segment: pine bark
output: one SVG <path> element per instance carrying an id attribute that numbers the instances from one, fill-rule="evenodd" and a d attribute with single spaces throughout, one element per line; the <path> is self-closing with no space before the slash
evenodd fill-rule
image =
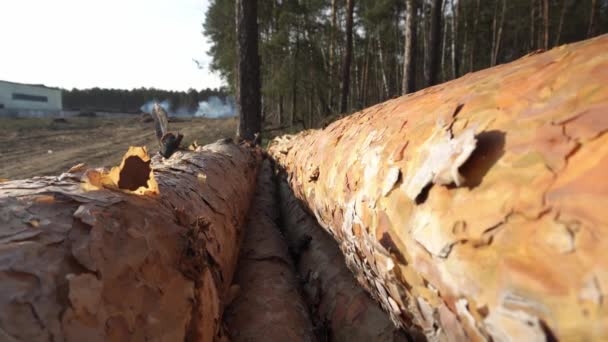
<path id="1" fill-rule="evenodd" d="M 358 284 L 352 273 L 348 269 L 337 245 L 309 214 L 305 212 L 285 181 L 280 178 L 279 187 L 284 233 L 290 247 L 297 259 L 297 270 L 303 282 L 303 291 L 307 299 L 314 318 L 319 341 L 375 341 L 379 342 L 408 341 L 408 336 L 413 341 L 421 341 L 423 335 L 415 329 L 407 334 L 396 327 L 376 302 Z"/>
<path id="2" fill-rule="evenodd" d="M 226 310 L 224 317 L 231 341 L 292 341 L 297 342 L 316 341 L 308 309 L 299 292 L 299 284 L 288 248 L 278 226 L 280 212 L 277 191 L 270 162 L 267 160 L 262 163 L 258 174 L 256 191 L 249 213 L 237 269 L 234 279 L 235 283 L 232 287 L 235 298 Z"/>
<path id="3" fill-rule="evenodd" d="M 255 141 L 255 134 L 261 132 L 261 104 L 260 81 L 260 61 L 258 47 L 257 0 L 236 0 L 237 46 L 236 52 L 237 56 L 237 107 L 239 118 L 239 123 L 237 135 L 241 138 L 251 141 Z"/>
<path id="4" fill-rule="evenodd" d="M 254 189 L 258 155 L 251 150 L 225 141 L 207 146 L 194 151 L 178 151 L 169 159 L 155 158 L 151 163 L 143 149 L 131 149 L 121 166 L 108 173 L 97 170 L 82 171 L 76 168 L 58 177 L 40 177 L 0 183 L 0 275 L 0 341 L 125 341 L 129 340 L 202 341 L 222 340 L 221 315 L 236 263 L 242 227 Z"/>
<path id="5" fill-rule="evenodd" d="M 346 41 L 344 55 L 342 74 L 341 102 L 340 109 L 340 113 L 346 113 L 348 110 L 348 103 L 350 84 L 350 73 L 352 56 L 353 42 L 353 24 L 354 0 L 347 0 L 346 11 Z"/>
<path id="6" fill-rule="evenodd" d="M 607 51 L 608 37 L 604 36 L 528 57 L 493 69 L 488 69 L 411 96 L 398 98 L 362 111 L 331 124 L 324 130 L 310 131 L 288 138 L 280 138 L 271 144 L 270 153 L 282 167 L 297 198 L 304 203 L 326 230 L 338 241 L 350 267 L 361 282 L 403 326 L 422 329 L 431 340 L 567 340 L 574 336 L 581 340 L 604 340 L 608 338 L 608 308 L 602 301 L 608 287 L 608 216 L 604 215 L 608 202 L 608 119 Z"/>

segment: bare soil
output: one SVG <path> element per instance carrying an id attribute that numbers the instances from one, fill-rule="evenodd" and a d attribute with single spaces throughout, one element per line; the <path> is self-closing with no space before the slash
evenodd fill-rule
<path id="1" fill-rule="evenodd" d="M 77 117 L 69 118 L 64 122 L 46 118 L 0 118 L 0 178 L 13 179 L 22 179 L 36 176 L 57 175 L 80 163 L 85 163 L 90 167 L 117 166 L 129 146 L 146 146 L 150 154 L 157 152 L 158 146 L 152 122 L 143 123 L 138 115 L 132 117 L 109 118 L 97 117 Z M 236 119 L 217 119 L 189 118 L 170 123 L 169 127 L 171 131 L 178 131 L 185 135 L 183 145 L 187 145 L 196 140 L 198 144 L 203 145 L 222 138 L 234 136 L 237 124 Z"/>

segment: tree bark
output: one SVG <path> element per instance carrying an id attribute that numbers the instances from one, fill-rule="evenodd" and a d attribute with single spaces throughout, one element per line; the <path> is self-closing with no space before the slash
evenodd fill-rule
<path id="1" fill-rule="evenodd" d="M 416 52 L 415 48 L 416 36 L 416 13 L 415 0 L 406 0 L 405 36 L 404 59 L 403 80 L 402 84 L 403 94 L 407 94 L 415 91 L 415 63 L 414 63 Z"/>
<path id="2" fill-rule="evenodd" d="M 0 183 L 0 229 L 2 237 L 0 252 L 0 341 L 115 341 L 138 340 L 206 341 L 221 340 L 221 318 L 226 291 L 230 285 L 236 263 L 242 227 L 254 189 L 258 157 L 252 150 L 229 143 L 217 143 L 191 151 L 178 151 L 169 159 L 156 158 L 150 163 L 144 148 L 132 148 L 119 167 L 109 173 L 98 170 L 73 170 L 58 177 L 44 177 Z"/>
<path id="3" fill-rule="evenodd" d="M 237 293 L 235 299 L 226 310 L 224 317 L 232 341 L 316 341 L 307 307 L 300 295 L 299 284 L 287 245 L 278 227 L 279 213 L 278 193 L 269 161 L 264 161 L 258 174 L 256 192 L 250 209 L 237 269 L 234 279 L 233 292 Z"/>
<path id="4" fill-rule="evenodd" d="M 348 269 L 337 245 L 318 225 L 315 220 L 304 211 L 284 180 L 280 180 L 280 201 L 286 239 L 297 260 L 297 268 L 303 283 L 303 292 L 307 298 L 314 316 L 317 329 L 320 333 L 318 341 L 374 341 L 383 342 L 408 340 L 404 332 L 397 328 L 374 300 L 358 284 L 352 273 Z M 408 335 L 415 341 L 422 341 L 420 331 L 411 331 Z"/>
<path id="5" fill-rule="evenodd" d="M 237 96 L 237 108 L 239 116 L 239 123 L 237 135 L 241 138 L 251 141 L 255 141 L 255 134 L 261 132 L 260 64 L 258 44 L 257 1 L 258 0 L 235 0 L 237 19 L 237 73 L 238 77 Z"/>
<path id="6" fill-rule="evenodd" d="M 350 82 L 350 73 L 352 56 L 353 40 L 353 24 L 354 0 L 347 0 L 346 15 L 346 43 L 344 55 L 342 75 L 342 80 L 341 103 L 340 109 L 341 113 L 346 113 L 348 110 L 348 102 Z"/>
<path id="7" fill-rule="evenodd" d="M 608 203 L 608 119 L 608 86 L 606 76 L 608 35 L 524 58 L 510 64 L 476 73 L 413 96 L 398 98 L 344 118 L 319 131 L 309 131 L 290 138 L 280 138 L 271 144 L 270 153 L 284 170 L 295 193 L 339 244 L 357 278 L 403 326 L 420 328 L 433 340 L 565 340 L 572 336 L 582 340 L 604 340 L 608 338 L 608 308 L 601 302 L 608 284 L 608 216 L 604 213 Z"/>
<path id="8" fill-rule="evenodd" d="M 429 52 L 427 56 L 428 60 L 425 64 L 427 68 L 426 77 L 426 86 L 432 86 L 437 84 L 441 49 L 441 24 L 442 14 L 441 9 L 443 0 L 432 0 L 431 5 L 430 23 Z"/>

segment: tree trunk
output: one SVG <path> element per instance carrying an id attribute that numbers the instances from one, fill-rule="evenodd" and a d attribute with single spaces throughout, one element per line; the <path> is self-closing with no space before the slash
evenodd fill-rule
<path id="1" fill-rule="evenodd" d="M 405 38 L 404 57 L 403 80 L 402 84 L 403 94 L 407 94 L 415 91 L 415 73 L 416 73 L 414 60 L 416 53 L 415 49 L 416 33 L 416 13 L 415 0 L 406 0 Z"/>
<path id="2" fill-rule="evenodd" d="M 445 83 L 445 81 L 449 80 L 446 71 L 445 63 L 446 53 L 447 49 L 446 48 L 447 41 L 448 23 L 447 19 L 443 18 L 443 28 L 441 36 L 441 61 L 440 66 L 441 66 L 440 70 L 441 70 L 442 79 Z M 449 0 L 444 0 L 442 4 L 441 14 L 445 13 L 445 9 Z"/>
<path id="3" fill-rule="evenodd" d="M 451 57 L 452 75 L 453 79 L 458 78 L 458 69 L 459 71 L 458 61 L 456 55 L 456 50 L 458 43 L 458 30 L 459 26 L 458 19 L 459 21 L 460 4 L 459 0 L 451 0 L 451 9 L 453 14 L 451 24 L 452 33 L 451 46 Z M 456 6 L 453 4 L 458 1 L 458 5 Z"/>
<path id="4" fill-rule="evenodd" d="M 597 0 L 591 0 L 591 7 L 589 23 L 587 35 L 588 39 L 594 35 L 594 29 L 597 3 Z"/>
<path id="5" fill-rule="evenodd" d="M 430 27 L 430 31 L 429 44 L 428 48 L 429 52 L 427 58 L 428 60 L 426 64 L 427 70 L 426 75 L 427 79 L 425 81 L 427 86 L 432 86 L 437 84 L 441 49 L 441 24 L 442 14 L 441 9 L 443 0 L 431 0 Z"/>
<path id="6" fill-rule="evenodd" d="M 239 123 L 237 135 L 241 138 L 252 141 L 255 141 L 255 134 L 261 131 L 260 65 L 258 49 L 257 0 L 235 0 L 237 19 L 237 73 L 238 77 L 237 98 L 237 108 L 239 116 Z"/>
<path id="7" fill-rule="evenodd" d="M 291 249 L 297 260 L 297 269 L 303 282 L 303 291 L 310 305 L 310 310 L 316 320 L 315 324 L 320 332 L 319 341 L 372 341 L 376 342 L 408 341 L 407 337 L 391 321 L 388 316 L 359 284 L 348 269 L 337 245 L 322 229 L 302 208 L 285 181 L 281 180 L 279 185 L 281 210 L 284 221 L 284 234 Z M 414 330 L 409 333 L 413 341 L 421 341 L 421 334 Z M 294 341 L 282 339 L 277 341 Z"/>
<path id="8" fill-rule="evenodd" d="M 278 139 L 270 145 L 270 153 L 284 170 L 296 195 L 339 243 L 349 265 L 359 280 L 405 327 L 419 327 L 433 340 L 456 341 L 489 339 L 518 341 L 565 340 L 573 336 L 581 340 L 608 340 L 608 309 L 601 301 L 608 283 L 604 270 L 608 269 L 608 196 L 608 119 L 608 88 L 604 71 L 608 61 L 608 35 L 522 59 L 495 69 L 487 70 L 436 87 L 434 91 L 392 100 L 337 121 L 320 131 L 309 131 L 290 138 Z"/>
<path id="9" fill-rule="evenodd" d="M 2 238 L 0 252 L 0 341 L 125 341 L 129 340 L 204 341 L 221 340 L 221 318 L 225 296 L 230 285 L 237 258 L 242 227 L 254 189 L 258 157 L 250 150 L 231 143 L 217 143 L 191 151 L 178 151 L 169 159 L 155 158 L 151 165 L 144 148 L 132 148 L 119 166 L 109 173 L 96 170 L 81 171 L 76 168 L 58 177 L 44 177 L 0 183 L 0 227 Z"/>
<path id="10" fill-rule="evenodd" d="M 386 72 L 384 56 L 382 47 L 381 36 L 379 32 L 378 31 L 376 35 L 377 37 L 378 51 L 379 55 L 379 59 L 380 63 L 379 63 L 381 75 L 382 77 L 382 83 L 385 94 L 384 100 L 390 97 L 390 93 L 387 75 Z"/>
<path id="11" fill-rule="evenodd" d="M 543 15 L 544 33 L 543 46 L 545 50 L 549 50 L 549 30 L 550 26 L 549 17 L 549 0 L 542 0 L 543 2 Z"/>
<path id="12" fill-rule="evenodd" d="M 531 51 L 535 50 L 536 46 L 536 35 L 535 31 L 536 21 L 536 1 L 538 0 L 531 0 L 530 5 L 531 3 L 530 30 L 530 49 Z"/>
<path id="13" fill-rule="evenodd" d="M 474 70 L 475 60 L 476 46 L 476 42 L 478 35 L 478 29 L 480 13 L 481 6 L 480 4 L 480 0 L 476 0 L 476 9 L 474 15 L 474 20 L 473 33 L 471 37 L 470 52 L 470 59 L 469 72 L 475 71 Z"/>
<path id="14" fill-rule="evenodd" d="M 496 34 L 495 42 L 493 52 L 492 50 L 492 55 L 491 66 L 495 66 L 497 64 L 498 56 L 500 49 L 501 42 L 502 38 L 502 35 L 506 13 L 507 0 L 502 0 L 502 7 L 500 21 Z"/>
<path id="15" fill-rule="evenodd" d="M 299 284 L 287 246 L 277 224 L 279 217 L 279 204 L 277 200 L 278 193 L 269 161 L 264 161 L 259 171 L 256 191 L 248 217 L 247 225 L 232 289 L 236 296 L 234 300 L 226 310 L 224 317 L 232 341 L 315 341 L 315 336 L 307 307 L 299 293 Z"/>
<path id="16" fill-rule="evenodd" d="M 334 108 L 333 104 L 334 92 L 333 94 L 334 87 L 335 81 L 334 83 L 335 57 L 336 34 L 337 28 L 337 0 L 332 0 L 331 15 L 331 30 L 330 35 L 329 58 L 329 71 L 328 75 L 329 81 L 329 102 L 330 108 Z"/>
<path id="17" fill-rule="evenodd" d="M 350 82 L 350 74 L 352 54 L 353 42 L 353 22 L 354 0 L 347 0 L 346 17 L 346 44 L 345 48 L 343 65 L 342 76 L 342 80 L 341 103 L 340 109 L 341 113 L 346 113 L 348 110 L 348 101 Z"/>

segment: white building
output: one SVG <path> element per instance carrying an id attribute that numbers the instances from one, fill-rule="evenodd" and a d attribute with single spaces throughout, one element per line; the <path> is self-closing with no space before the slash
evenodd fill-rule
<path id="1" fill-rule="evenodd" d="M 0 116 L 38 116 L 57 115 L 61 113 L 62 109 L 62 94 L 60 89 L 46 87 L 42 85 L 34 85 L 10 82 L 0 80 Z"/>

